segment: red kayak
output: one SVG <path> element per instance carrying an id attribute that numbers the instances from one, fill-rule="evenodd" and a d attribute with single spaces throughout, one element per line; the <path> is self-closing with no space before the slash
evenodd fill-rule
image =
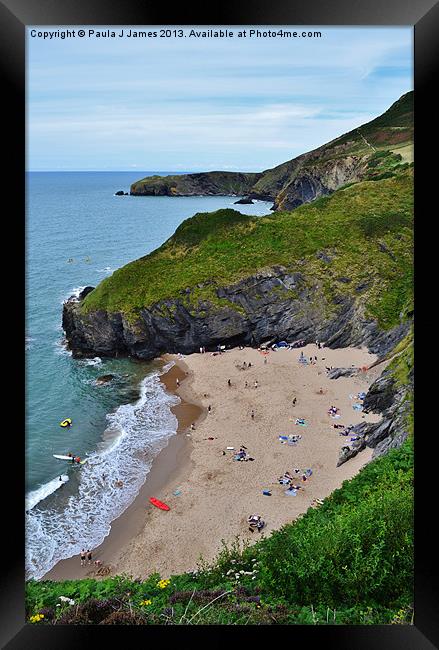
<path id="1" fill-rule="evenodd" d="M 160 501 L 154 497 L 150 497 L 149 500 L 152 504 L 158 508 L 163 510 L 168 511 L 170 510 L 170 507 L 166 504 Z"/>

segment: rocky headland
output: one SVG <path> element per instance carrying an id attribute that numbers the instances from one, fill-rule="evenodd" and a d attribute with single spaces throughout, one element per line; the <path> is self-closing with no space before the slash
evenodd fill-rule
<path id="1" fill-rule="evenodd" d="M 381 358 L 390 357 L 410 334 L 413 314 L 412 293 L 412 229 L 413 173 L 409 158 L 412 142 L 412 92 L 398 100 L 382 116 L 328 144 L 261 174 L 239 174 L 222 172 L 146 178 L 132 185 L 131 194 L 230 194 L 243 195 L 248 200 L 271 197 L 277 210 L 265 217 L 251 217 L 232 210 L 196 215 L 182 223 L 171 238 L 154 252 L 123 267 L 95 287 L 86 287 L 80 296 L 64 302 L 63 324 L 69 349 L 75 358 L 101 356 L 128 356 L 150 360 L 166 352 L 190 354 L 201 349 L 216 350 L 218 345 L 256 347 L 267 341 L 324 341 L 327 347 L 365 346 Z M 360 441 L 382 451 L 405 439 L 407 396 L 412 391 L 409 374 L 400 385 L 388 369 L 371 388 L 365 401 L 365 409 L 378 410 L 386 415 L 381 424 L 373 429 L 360 426 Z"/>
<path id="2" fill-rule="evenodd" d="M 290 210 L 323 196 L 328 195 L 345 185 L 386 173 L 390 167 L 412 161 L 411 145 L 413 137 L 413 92 L 404 95 L 382 115 L 368 123 L 318 148 L 272 168 L 259 173 L 226 172 L 218 171 L 170 176 L 150 176 L 131 184 L 130 194 L 136 196 L 158 195 L 179 196 L 204 195 L 244 195 L 246 199 L 273 201 L 273 210 Z"/>

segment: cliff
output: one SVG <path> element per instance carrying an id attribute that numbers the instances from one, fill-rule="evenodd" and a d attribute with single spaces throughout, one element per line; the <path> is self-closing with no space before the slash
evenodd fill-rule
<path id="1" fill-rule="evenodd" d="M 151 359 L 165 352 L 191 353 L 203 346 L 212 351 L 219 345 L 257 345 L 268 340 L 320 340 L 332 347 L 364 345 L 381 357 L 394 351 L 410 330 L 413 313 L 413 172 L 411 163 L 402 161 L 407 152 L 397 146 L 406 143 L 411 131 L 409 106 L 412 94 L 404 96 L 383 115 L 361 129 L 361 137 L 350 134 L 257 178 L 249 195 L 276 195 L 277 211 L 262 217 L 247 216 L 230 209 L 198 214 L 183 222 L 160 248 L 114 272 L 95 288 L 89 286 L 78 299 L 72 297 L 63 306 L 63 325 L 68 345 L 74 357 L 129 355 L 141 359 Z M 385 420 L 374 430 L 359 425 L 360 445 L 371 444 L 381 451 L 405 439 L 404 421 L 408 389 L 400 390 L 388 374 L 369 393 L 364 405 L 385 412 Z M 203 187 L 220 190 L 224 176 L 218 173 L 213 179 L 204 177 Z M 187 189 L 194 179 L 178 177 Z M 353 447 L 340 463 L 358 451 Z M 243 174 L 239 184 L 253 181 Z M 363 153 L 373 145 L 374 152 Z M 381 145 L 395 149 L 376 149 Z M 382 401 L 389 394 L 388 404 Z"/>
<path id="2" fill-rule="evenodd" d="M 383 114 L 370 122 L 316 149 L 275 167 L 257 174 L 233 172 L 211 172 L 174 176 L 159 176 L 147 177 L 132 184 L 130 194 L 135 195 L 160 195 L 179 196 L 216 194 L 221 195 L 244 195 L 249 198 L 273 201 L 275 210 L 289 210 L 331 193 L 344 185 L 388 173 L 399 165 L 406 165 L 412 161 L 413 125 L 413 91 L 404 95 Z"/>
<path id="3" fill-rule="evenodd" d="M 130 190 L 130 195 L 157 195 L 180 196 L 205 195 L 239 195 L 248 194 L 262 175 L 261 173 L 248 173 L 215 171 L 211 172 L 177 175 L 173 175 L 162 177 L 157 175 L 145 178 L 132 184 Z"/>
<path id="4" fill-rule="evenodd" d="M 85 295 L 79 303 L 71 299 L 64 305 L 63 324 L 69 346 L 75 356 L 114 355 L 126 354 L 149 360 L 165 351 L 189 353 L 203 345 L 210 350 L 218 344 L 257 344 L 269 338 L 292 340 L 298 338 L 326 340 L 331 345 L 366 344 L 374 351 L 384 353 L 403 335 L 412 310 L 412 171 L 405 170 L 389 178 L 358 183 L 290 212 L 276 213 L 262 217 L 250 217 L 229 209 L 195 216 L 183 222 L 170 239 L 154 252 L 118 270 Z"/>

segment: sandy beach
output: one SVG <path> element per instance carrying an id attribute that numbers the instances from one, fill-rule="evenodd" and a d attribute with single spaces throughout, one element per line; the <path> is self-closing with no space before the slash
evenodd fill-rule
<path id="1" fill-rule="evenodd" d="M 315 499 L 323 499 L 372 459 L 372 450 L 367 448 L 345 464 L 336 467 L 340 449 L 348 439 L 339 435 L 333 424 L 346 425 L 379 420 L 380 416 L 354 410 L 351 396 L 366 390 L 382 371 L 385 363 L 355 376 L 332 380 L 327 377 L 326 367 L 369 367 L 377 358 L 365 349 L 349 348 L 333 350 L 310 344 L 300 350 L 279 349 L 266 355 L 252 348 L 230 350 L 221 354 L 164 355 L 165 361 L 173 360 L 176 365 L 162 378 L 168 390 L 176 392 L 183 401 L 173 409 L 179 420 L 178 432 L 155 459 L 150 473 L 136 500 L 112 525 L 110 534 L 94 552 L 94 559 L 100 559 L 105 567 L 98 575 L 127 574 L 142 578 L 156 571 L 164 577 L 176 573 L 195 569 L 201 556 L 208 561 L 212 560 L 221 548 L 221 541 L 232 542 L 236 536 L 254 541 L 296 518 L 310 507 Z M 80 568 L 79 558 L 72 558 L 58 563 L 44 578 L 57 580 L 97 575 L 95 566 Z M 278 479 L 286 470 L 298 478 L 294 482 L 302 487 L 294 497 L 285 494 L 286 486 L 279 484 Z M 247 517 L 254 513 L 260 514 L 267 524 L 262 533 L 248 531 Z M 164 512 L 147 503 L 149 496 L 154 496 L 170 505 L 170 511 Z M 233 456 L 243 444 L 254 461 L 236 461 Z M 279 435 L 301 435 L 296 445 L 281 443 Z M 307 359 L 317 357 L 316 363 L 305 365 L 298 362 L 302 350 Z M 327 412 L 331 405 L 338 407 L 340 417 L 333 419 Z M 312 469 L 312 474 L 305 482 L 300 478 L 306 469 Z M 296 418 L 304 418 L 306 426 L 295 425 Z M 263 496 L 263 490 L 271 490 L 271 496 Z"/>

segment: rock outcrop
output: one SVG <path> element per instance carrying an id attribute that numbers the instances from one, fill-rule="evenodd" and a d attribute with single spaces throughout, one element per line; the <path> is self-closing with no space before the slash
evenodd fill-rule
<path id="1" fill-rule="evenodd" d="M 327 373 L 327 377 L 330 379 L 337 379 L 340 377 L 348 377 L 355 376 L 358 372 L 358 368 L 356 367 L 353 367 L 349 368 L 334 368 Z"/>
<path id="2" fill-rule="evenodd" d="M 409 372 L 408 383 L 398 384 L 389 366 L 371 386 L 366 394 L 363 404 L 363 413 L 373 412 L 382 414 L 382 419 L 376 423 L 361 423 L 352 428 L 350 435 L 354 434 L 359 438 L 350 444 L 342 447 L 337 467 L 355 456 L 367 446 L 374 449 L 373 457 L 381 456 L 393 448 L 399 448 L 408 436 L 408 415 L 411 409 L 410 396 L 413 391 L 413 371 Z"/>
<path id="3" fill-rule="evenodd" d="M 255 202 L 250 198 L 243 198 L 234 202 L 234 204 L 252 204 Z"/>
<path id="4" fill-rule="evenodd" d="M 388 331 L 381 331 L 376 322 L 365 318 L 358 302 L 348 295 L 338 294 L 329 305 L 328 299 L 313 286 L 308 286 L 305 275 L 287 271 L 284 267 L 279 266 L 263 270 L 229 286 L 214 286 L 217 299 L 215 304 L 206 300 L 190 302 L 194 290 L 188 289 L 178 298 L 165 299 L 141 310 L 134 320 L 122 313 L 100 310 L 83 313 L 80 300 L 71 297 L 64 305 L 62 322 L 69 348 L 75 357 L 114 356 L 127 355 L 142 359 L 151 359 L 165 352 L 193 353 L 203 346 L 213 351 L 219 345 L 258 345 L 270 339 L 292 341 L 303 339 L 307 342 L 319 340 L 334 348 L 350 345 L 367 345 L 372 352 L 385 355 L 406 333 L 410 324 L 402 324 Z"/>
<path id="5" fill-rule="evenodd" d="M 253 186 L 261 176 L 261 173 L 250 173 L 213 171 L 200 173 L 165 176 L 151 176 L 131 184 L 130 194 L 135 196 L 148 195 L 186 196 L 207 195 L 247 195 Z"/>

